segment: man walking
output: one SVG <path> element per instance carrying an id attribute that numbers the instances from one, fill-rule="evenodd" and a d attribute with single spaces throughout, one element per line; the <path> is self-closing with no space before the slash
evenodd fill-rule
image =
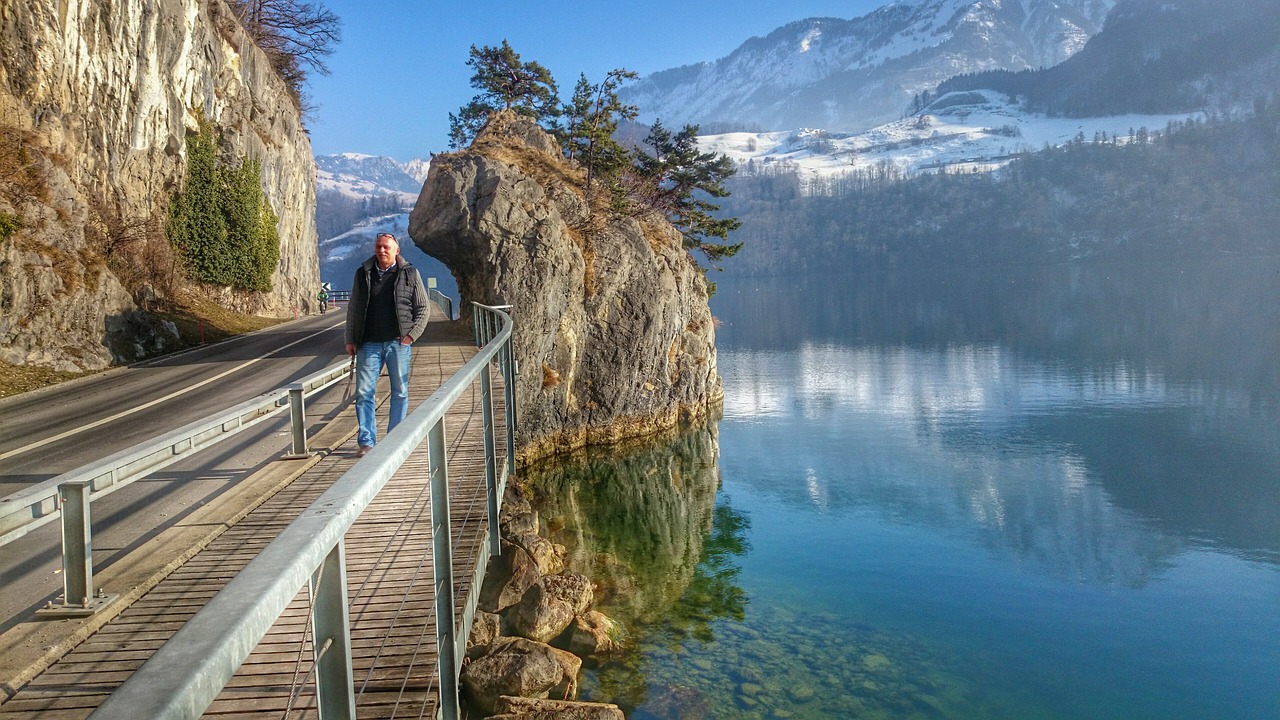
<path id="1" fill-rule="evenodd" d="M 384 364 L 387 368 L 391 388 L 388 433 L 407 416 L 408 404 L 408 380 L 410 364 L 410 346 L 425 330 L 429 316 L 428 298 L 418 271 L 399 255 L 399 245 L 394 235 L 384 232 L 376 237 L 374 255 L 356 271 L 347 311 L 345 338 L 347 353 L 356 357 L 356 402 L 359 456 L 366 455 L 376 442 L 374 389 Z"/>

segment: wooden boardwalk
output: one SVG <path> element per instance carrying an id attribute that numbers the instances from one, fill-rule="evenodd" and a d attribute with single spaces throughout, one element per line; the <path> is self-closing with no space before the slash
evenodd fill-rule
<path id="1" fill-rule="evenodd" d="M 438 699 L 426 445 L 424 441 L 347 533 L 345 541 L 356 703 L 360 718 L 435 718 Z M 356 446 L 353 434 L 302 475 L 282 489 L 0 706 L 0 718 L 84 719 L 309 504 L 354 464 Z M 209 709 L 205 717 L 293 719 L 317 717 L 313 682 L 308 590 L 305 586 Z M 478 381 L 446 416 L 451 513 L 454 530 L 455 605 L 460 622 L 487 531 L 480 391 Z M 467 341 L 415 345 L 410 387 L 411 408 L 423 400 L 476 353 Z M 500 374 L 494 373 L 495 417 L 503 418 Z M 354 427 L 349 412 L 337 420 Z"/>

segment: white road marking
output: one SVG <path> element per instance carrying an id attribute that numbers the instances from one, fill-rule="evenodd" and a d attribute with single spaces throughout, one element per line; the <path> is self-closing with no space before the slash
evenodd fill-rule
<path id="1" fill-rule="evenodd" d="M 90 423 L 0 454 L 0 460 L 15 456 L 119 419 L 190 392 L 249 366 L 302 342 L 339 327 L 343 323 L 338 323 L 278 348 L 195 384 L 146 403 Z"/>

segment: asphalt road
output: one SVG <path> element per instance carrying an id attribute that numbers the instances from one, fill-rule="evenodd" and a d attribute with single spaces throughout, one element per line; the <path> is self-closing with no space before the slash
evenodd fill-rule
<path id="1" fill-rule="evenodd" d="M 345 358 L 342 340 L 343 313 L 330 312 L 223 342 L 0 401 L 0 497 L 79 467 L 329 367 Z M 93 502 L 93 557 L 96 568 L 103 568 L 262 467 L 289 448 L 291 439 L 287 412 Z M 0 549 L 0 632 L 29 617 L 30 612 L 61 593 L 60 524 L 51 523 Z M 340 410 L 344 387 L 341 383 L 307 400 L 309 435 Z"/>
<path id="2" fill-rule="evenodd" d="M 153 361 L 122 368 L 0 401 L 0 497 L 76 468 L 324 369 L 346 357 L 342 340 L 344 312 L 329 312 Z"/>

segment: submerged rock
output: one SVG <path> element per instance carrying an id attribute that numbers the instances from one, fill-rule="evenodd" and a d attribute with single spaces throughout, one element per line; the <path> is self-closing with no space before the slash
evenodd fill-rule
<path id="1" fill-rule="evenodd" d="M 543 699 L 534 699 L 504 696 L 499 699 L 495 706 L 496 715 L 490 716 L 489 720 L 624 720 L 625 716 L 618 706 L 612 704 Z"/>
<path id="2" fill-rule="evenodd" d="M 554 690 L 560 690 L 562 695 L 568 696 L 576 693 L 576 680 L 581 667 L 581 660 L 570 653 L 523 638 L 500 638 L 493 643 L 489 653 L 465 665 L 461 675 L 462 685 L 470 700 L 487 713 L 493 713 L 500 696 L 544 697 Z"/>

